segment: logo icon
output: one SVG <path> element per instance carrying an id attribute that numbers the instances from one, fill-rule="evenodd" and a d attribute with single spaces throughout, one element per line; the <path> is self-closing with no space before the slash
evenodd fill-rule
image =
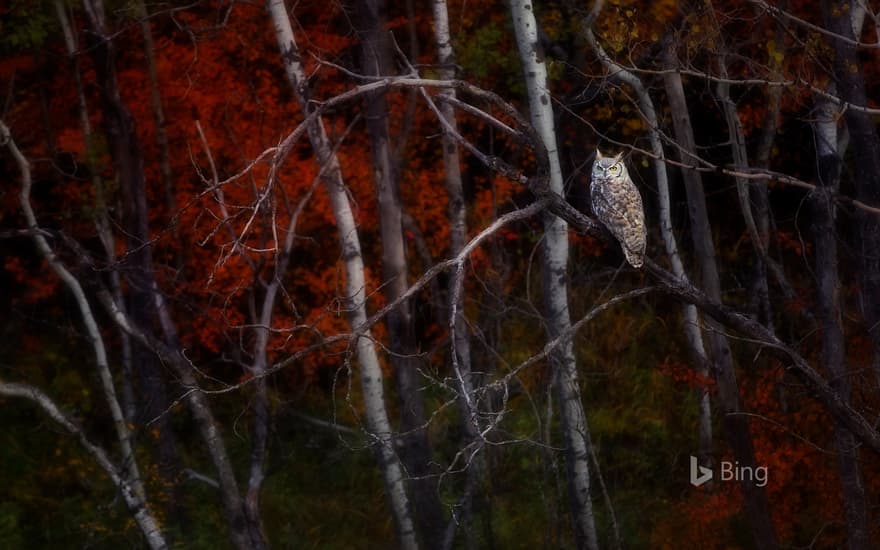
<path id="1" fill-rule="evenodd" d="M 713 474 L 712 469 L 699 465 L 697 457 L 690 455 L 690 482 L 694 487 L 699 487 L 709 481 L 713 478 Z"/>

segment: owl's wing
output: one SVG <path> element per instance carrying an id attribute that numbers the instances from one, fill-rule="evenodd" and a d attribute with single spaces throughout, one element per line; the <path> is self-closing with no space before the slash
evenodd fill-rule
<path id="1" fill-rule="evenodd" d="M 644 215 L 642 199 L 635 185 L 628 181 L 621 184 L 599 185 L 592 190 L 591 197 L 597 215 L 609 226 L 612 221 L 614 225 L 637 226 L 644 226 Z"/>
<path id="2" fill-rule="evenodd" d="M 634 267 L 639 267 L 643 264 L 643 260 L 647 239 L 642 200 L 638 190 L 630 180 L 626 179 L 612 183 L 605 181 L 598 182 L 591 190 L 591 197 L 593 201 L 593 208 L 596 215 L 617 239 L 620 243 L 627 261 Z"/>
<path id="3" fill-rule="evenodd" d="M 639 192 L 635 185 L 631 182 L 627 182 L 627 184 L 620 187 L 628 188 L 625 194 L 626 198 L 624 201 L 624 214 L 628 223 L 639 226 L 644 226 L 644 213 L 643 202 Z"/>

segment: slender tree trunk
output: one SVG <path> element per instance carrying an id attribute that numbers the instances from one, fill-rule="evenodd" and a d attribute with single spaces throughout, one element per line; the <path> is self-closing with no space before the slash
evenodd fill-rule
<path id="1" fill-rule="evenodd" d="M 754 276 L 751 283 L 753 290 L 751 294 L 752 308 L 765 325 L 770 326 L 771 317 L 767 276 L 767 247 L 762 235 L 752 207 L 752 195 L 750 181 L 743 177 L 735 177 L 740 208 L 755 256 Z M 717 57 L 719 80 L 716 86 L 716 92 L 727 127 L 734 167 L 739 171 L 747 171 L 749 164 L 744 132 L 735 104 L 730 95 L 730 84 L 728 80 L 726 44 L 711 1 L 706 3 L 708 11 L 721 38 L 720 53 Z M 772 110 L 768 113 L 767 127 L 761 135 L 762 147 L 766 148 L 764 152 L 768 155 L 776 125 L 775 120 L 777 112 Z M 673 53 L 674 45 L 670 44 L 667 48 L 667 54 L 671 63 L 678 63 Z M 777 31 L 777 41 L 781 37 Z M 771 55 L 771 64 L 775 62 Z M 778 110 L 778 101 L 775 106 Z"/>
<path id="2" fill-rule="evenodd" d="M 132 294 L 130 311 L 133 324 L 148 333 L 157 315 L 172 350 L 181 350 L 170 314 L 153 278 L 153 260 L 149 237 L 142 155 L 136 134 L 134 120 L 121 98 L 116 78 L 113 45 L 109 39 L 102 0 L 83 0 L 96 38 L 92 50 L 104 103 L 105 126 L 116 170 L 119 177 L 128 242 L 129 279 Z M 189 391 L 187 400 L 217 471 L 231 540 L 237 548 L 260 549 L 266 546 L 258 531 L 250 525 L 244 513 L 242 501 L 231 465 L 219 429 L 204 395 L 198 391 Z M 160 423 L 160 432 L 170 432 L 167 394 L 158 366 L 155 362 L 155 351 L 144 345 L 137 345 L 135 349 L 135 365 L 139 364 L 143 370 L 147 396 L 147 414 Z M 173 362 L 180 382 L 187 388 L 197 388 L 198 384 L 185 357 L 177 353 Z"/>
<path id="3" fill-rule="evenodd" d="M 460 380 L 460 391 L 464 394 L 458 401 L 467 446 L 477 442 L 478 429 L 475 424 L 479 406 L 474 394 L 475 381 L 472 374 L 470 338 L 464 314 L 464 291 L 453 288 L 449 292 L 449 307 L 452 317 L 449 321 L 451 333 L 453 369 Z M 467 242 L 466 209 L 462 183 L 458 144 L 452 135 L 444 131 L 442 142 L 448 205 L 447 214 L 450 226 L 450 257 L 456 257 Z M 462 524 L 465 535 L 465 547 L 476 548 L 476 541 L 473 530 L 473 506 L 475 493 L 480 491 L 485 470 L 484 456 L 481 452 L 475 455 L 467 471 L 466 487 L 457 516 L 450 523 L 444 543 L 444 549 L 452 547 L 455 525 Z M 446 0 L 433 0 L 434 36 L 438 53 L 439 79 L 450 80 L 456 78 L 455 62 Z M 452 87 L 439 91 L 441 113 L 453 131 L 458 131 L 454 107 L 446 99 L 455 99 L 456 93 Z"/>
<path id="4" fill-rule="evenodd" d="M 249 371 L 256 378 L 252 400 L 252 445 L 248 486 L 245 498 L 245 511 L 252 525 L 260 529 L 261 535 L 264 539 L 260 507 L 260 495 L 265 477 L 266 462 L 268 453 L 268 442 L 271 418 L 266 376 L 268 364 L 268 350 L 271 324 L 277 297 L 292 254 L 296 229 L 300 214 L 311 197 L 315 185 L 302 197 L 294 210 L 290 212 L 290 219 L 285 235 L 284 241 L 273 268 L 271 280 L 266 284 L 266 289 L 259 310 L 259 316 L 256 320 L 253 354 L 254 360 Z"/>
<path id="5" fill-rule="evenodd" d="M 855 38 L 852 14 L 859 4 L 846 0 L 822 0 L 822 9 L 827 28 L 842 38 L 830 40 L 835 53 L 834 75 L 841 100 L 846 104 L 858 107 L 868 106 L 864 77 L 855 46 L 851 43 Z M 875 376 L 880 387 L 880 216 L 857 208 L 855 215 L 859 247 L 861 304 L 870 337 L 873 343 Z M 844 109 L 844 116 L 850 135 L 854 156 L 854 180 L 857 199 L 872 206 L 880 206 L 880 141 L 871 115 L 855 108 Z"/>
<path id="6" fill-rule="evenodd" d="M 722 428 L 736 459 L 742 467 L 757 467 L 747 417 L 742 413 L 732 355 L 727 339 L 716 323 L 710 321 L 708 333 L 713 367 L 718 388 L 718 401 L 722 419 Z M 699 265 L 702 287 L 710 299 L 721 303 L 721 288 L 702 180 L 695 170 L 684 168 L 682 172 L 688 203 L 688 208 L 694 252 Z M 682 151 L 680 161 L 687 166 L 693 165 L 696 158 L 696 146 L 680 74 L 674 70 L 664 73 L 664 80 L 672 115 L 676 139 Z M 751 526 L 753 537 L 757 547 L 763 549 L 775 548 L 777 544 L 765 492 L 753 479 L 742 479 L 741 484 L 744 495 L 746 515 Z M 667 66 L 674 69 L 678 62 L 671 43 L 667 47 Z"/>
<path id="7" fill-rule="evenodd" d="M 265 475 L 270 423 L 270 415 L 267 382 L 265 377 L 267 364 L 267 349 L 271 314 L 271 310 L 263 309 L 259 326 L 256 330 L 256 335 L 254 347 L 255 358 L 251 367 L 251 373 L 258 378 L 254 381 L 250 407 L 252 416 L 251 450 L 248 481 L 244 502 L 244 510 L 251 528 L 258 530 L 261 539 L 265 539 L 260 508 L 260 497 Z M 268 305 L 270 308 L 275 305 L 265 300 L 264 308 Z"/>
<path id="8" fill-rule="evenodd" d="M 232 463 L 225 445 L 220 427 L 213 414 L 206 395 L 198 390 L 199 386 L 190 362 L 185 355 L 167 303 L 153 281 L 154 304 L 167 346 L 166 354 L 182 386 L 187 389 L 186 399 L 210 458 L 217 473 L 220 492 L 231 540 L 236 548 L 246 548 L 252 550 L 264 550 L 268 547 L 261 529 L 259 518 L 252 518 L 246 509 L 239 490 Z"/>
<path id="9" fill-rule="evenodd" d="M 387 322 L 390 341 L 391 360 L 400 406 L 400 431 L 399 440 L 401 459 L 408 475 L 414 515 L 424 545 L 429 548 L 438 547 L 443 539 L 443 522 L 436 477 L 431 468 L 431 451 L 428 439 L 424 397 L 420 390 L 416 339 L 411 300 L 407 300 L 388 313 Z M 373 175 L 378 205 L 382 251 L 383 291 L 388 303 L 398 300 L 408 289 L 408 264 L 402 226 L 402 213 L 399 195 L 399 175 L 389 132 L 388 107 L 384 90 L 367 94 L 365 98 L 365 119 L 371 147 Z M 390 34 L 385 28 L 386 0 L 358 0 L 357 7 L 359 14 L 361 46 L 361 65 L 363 73 L 370 76 L 394 75 Z"/>
<path id="10" fill-rule="evenodd" d="M 599 43 L 592 30 L 591 23 L 599 15 L 602 5 L 601 1 L 594 3 L 594 8 L 584 21 L 583 30 L 584 36 L 605 68 L 618 80 L 628 85 L 634 90 L 641 111 L 647 124 L 649 141 L 654 158 L 652 162 L 658 191 L 658 202 L 659 222 L 662 239 L 673 273 L 678 280 L 689 284 L 689 279 L 682 262 L 673 228 L 671 213 L 669 184 L 664 151 L 662 145 L 658 119 L 653 101 L 643 83 L 636 75 L 612 59 Z M 682 328 L 685 336 L 691 361 L 695 369 L 703 377 L 709 377 L 709 362 L 705 348 L 698 311 L 694 304 L 684 304 L 683 308 Z M 698 395 L 698 457 L 700 465 L 711 469 L 713 436 L 711 410 L 711 400 L 708 388 L 697 389 Z"/>
<path id="11" fill-rule="evenodd" d="M 108 32 L 101 2 L 86 0 L 85 5 L 96 41 L 92 50 L 103 102 L 104 127 L 111 150 L 115 170 L 119 179 L 123 218 L 119 221 L 125 227 L 128 253 L 123 264 L 130 289 L 127 308 L 136 323 L 142 327 L 151 327 L 154 316 L 152 301 L 152 248 L 149 244 L 148 218 L 142 153 L 137 137 L 134 119 L 121 98 L 116 76 L 115 54 L 112 42 L 106 39 Z M 180 467 L 176 444 L 170 421 L 168 393 L 162 370 L 153 351 L 140 345 L 133 345 L 131 351 L 132 366 L 141 383 L 143 399 L 141 415 L 144 422 L 151 422 L 156 428 L 156 447 L 159 476 L 163 487 L 163 506 L 174 512 L 177 499 L 174 493 Z"/>
<path id="12" fill-rule="evenodd" d="M 153 550 L 165 550 L 168 546 L 156 519 L 146 505 L 146 500 L 139 496 L 136 489 L 123 471 L 119 470 L 103 449 L 89 441 L 80 428 L 74 423 L 72 419 L 63 413 L 49 397 L 37 388 L 25 384 L 7 383 L 0 381 L 0 395 L 8 397 L 22 397 L 35 403 L 51 418 L 72 434 L 77 436 L 81 444 L 108 476 L 119 491 L 135 521 L 145 538 L 148 546 Z"/>
<path id="13" fill-rule="evenodd" d="M 752 198 L 750 181 L 743 177 L 735 177 L 740 208 L 746 228 L 755 252 L 756 272 L 757 277 L 754 286 L 756 292 L 752 299 L 756 302 L 756 309 L 759 313 L 759 318 L 766 324 L 769 319 L 769 292 L 766 275 L 766 247 L 756 222 L 751 203 Z M 715 91 L 721 105 L 727 127 L 734 167 L 737 171 L 747 172 L 749 165 L 744 131 L 737 110 L 736 105 L 730 97 L 730 83 L 725 81 L 719 81 Z M 726 56 L 722 55 L 719 59 L 719 74 L 723 80 L 728 78 Z"/>
<path id="14" fill-rule="evenodd" d="M 754 298 L 759 317 L 767 327 L 773 329 L 773 314 L 769 296 L 768 270 L 773 266 L 770 254 L 773 238 L 771 232 L 771 219 L 772 213 L 769 202 L 769 190 L 767 182 L 754 182 L 750 187 L 751 203 L 760 243 L 756 243 L 757 260 L 755 268 L 756 273 Z M 760 169 L 768 169 L 770 164 L 770 156 L 776 138 L 783 90 L 782 86 L 769 86 L 766 90 L 767 113 L 754 155 L 754 165 Z M 781 264 L 772 270 L 786 299 L 793 299 L 793 293 L 785 278 Z M 783 76 L 781 64 L 775 56 L 770 61 L 772 80 L 782 80 Z M 786 29 L 781 25 L 777 25 L 775 39 L 777 44 L 784 44 Z"/>
<path id="15" fill-rule="evenodd" d="M 140 20 L 140 25 L 144 43 L 144 53 L 147 66 L 150 85 L 150 99 L 156 131 L 156 140 L 159 150 L 159 161 L 160 171 L 169 217 L 173 216 L 177 209 L 173 186 L 166 122 L 159 85 L 154 50 L 154 46 L 149 15 L 144 0 L 136 0 L 135 7 L 136 13 Z"/>
<path id="16" fill-rule="evenodd" d="M 449 204 L 447 214 L 450 224 L 450 257 L 455 257 L 463 248 L 467 240 L 466 210 L 461 173 L 458 144 L 453 136 L 444 131 L 442 141 L 445 179 Z M 450 33 L 446 0 L 433 0 L 434 30 L 438 52 L 439 78 L 443 80 L 452 80 L 456 77 L 455 62 Z M 454 308 L 456 313 L 451 323 L 455 356 L 463 381 L 461 391 L 468 393 L 472 392 L 474 385 L 471 379 L 470 340 L 463 310 L 463 295 L 459 295 L 457 303 L 450 305 L 450 311 Z M 446 88 L 439 91 L 440 111 L 452 130 L 457 132 L 457 123 L 454 108 L 450 102 L 443 99 L 456 99 L 455 88 Z M 473 423 L 465 419 L 464 424 L 469 437 L 475 436 Z M 474 411 L 463 411 L 470 415 Z"/>
<path id="17" fill-rule="evenodd" d="M 102 94 L 105 132 L 111 147 L 111 154 L 120 184 L 123 217 L 120 223 L 125 227 L 128 253 L 124 262 L 124 267 L 130 287 L 128 310 L 137 324 L 143 327 L 151 326 L 153 317 L 152 294 L 152 248 L 149 244 L 148 218 L 142 153 L 137 137 L 134 119 L 121 98 L 116 76 L 115 54 L 112 42 L 104 38 L 109 35 L 101 1 L 85 1 L 96 42 L 91 49 Z M 144 399 L 142 413 L 145 421 L 153 422 L 158 432 L 156 443 L 160 475 L 166 486 L 173 487 L 180 469 L 176 446 L 167 411 L 169 403 L 165 382 L 154 352 L 136 344 L 131 352 L 134 370 L 140 378 Z M 169 493 L 167 505 L 173 506 L 174 497 Z"/>
<path id="18" fill-rule="evenodd" d="M 568 471 L 568 483 L 576 544 L 578 548 L 598 549 L 598 540 L 592 506 L 589 464 L 591 449 L 586 416 L 581 399 L 577 368 L 572 341 L 569 336 L 552 354 L 551 363 L 555 371 L 557 392 Z M 511 14 L 528 93 L 531 121 L 547 152 L 550 170 L 550 188 L 553 193 L 565 195 L 556 142 L 551 98 L 547 85 L 546 66 L 539 41 L 533 3 L 529 0 L 510 0 Z M 547 212 L 544 216 L 544 231 L 542 281 L 546 329 L 550 340 L 569 332 L 571 325 L 568 303 L 567 272 L 568 252 L 567 222 Z"/>
<path id="19" fill-rule="evenodd" d="M 96 228 L 106 254 L 108 265 L 116 261 L 115 241 L 109 219 L 103 182 L 96 161 L 96 154 L 94 148 L 94 139 L 88 111 L 88 107 L 82 83 L 77 40 L 72 28 L 63 3 L 59 0 L 55 0 L 54 4 L 64 37 L 65 45 L 70 62 L 77 94 L 77 107 L 86 150 L 86 162 L 92 177 L 92 181 L 95 194 Z M 134 380 L 131 339 L 123 330 L 118 329 L 122 350 L 122 372 L 121 381 L 122 405 L 126 421 L 132 425 L 136 422 L 137 406 L 133 385 Z M 120 285 L 121 279 L 118 271 L 114 270 L 107 276 L 119 303 L 122 303 Z"/>
<path id="20" fill-rule="evenodd" d="M 819 169 L 818 186 L 811 196 L 815 250 L 815 272 L 817 279 L 818 315 L 822 330 L 822 361 L 829 374 L 830 384 L 843 402 L 849 404 L 851 400 L 851 383 L 846 368 L 845 338 L 843 332 L 839 289 L 837 235 L 835 223 L 836 215 L 833 196 L 838 192 L 841 169 L 841 162 L 838 151 L 836 107 L 822 98 L 819 102 L 818 115 L 813 123 Z M 848 549 L 858 550 L 871 548 L 868 524 L 867 501 L 859 464 L 857 441 L 851 432 L 839 422 L 835 420 L 834 429 L 839 471 L 847 528 Z"/>
<path id="21" fill-rule="evenodd" d="M 0 141 L 10 151 L 20 170 L 23 185 L 19 194 L 20 205 L 37 250 L 71 293 L 78 308 L 92 348 L 104 398 L 109 408 L 118 443 L 121 451 L 122 470 L 116 469 L 102 450 L 89 443 L 82 431 L 66 418 L 46 395 L 31 386 L 0 383 L 0 394 L 27 398 L 35 402 L 57 422 L 79 437 L 81 442 L 111 478 L 116 486 L 123 494 L 125 501 L 152 549 L 166 549 L 166 543 L 154 517 L 147 507 L 148 499 L 140 474 L 136 455 L 133 451 L 131 434 L 118 400 L 103 339 L 91 307 L 80 282 L 63 264 L 42 234 L 30 201 L 32 182 L 29 162 L 18 148 L 7 126 L 0 119 Z"/>
<path id="22" fill-rule="evenodd" d="M 337 158 L 333 150 L 321 120 L 317 119 L 308 126 L 309 138 L 324 176 L 323 180 L 336 220 L 346 275 L 345 301 L 348 321 L 355 336 L 353 345 L 361 370 L 360 375 L 368 427 L 373 438 L 401 548 L 409 550 L 419 547 L 405 486 L 404 471 L 394 448 L 394 439 L 384 400 L 383 376 L 369 330 L 365 325 L 367 319 L 366 306 L 366 285 L 362 253 L 356 226 Z M 284 0 L 268 0 L 268 10 L 273 22 L 281 56 L 291 88 L 305 116 L 311 108 L 307 100 L 308 84 L 300 59 Z"/>
<path id="23" fill-rule="evenodd" d="M 259 531 L 259 525 L 253 525 L 245 510 L 234 473 L 233 467 L 227 452 L 219 426 L 212 412 L 206 396 L 198 389 L 198 383 L 187 360 L 181 353 L 176 353 L 174 364 L 182 385 L 190 390 L 187 395 L 187 403 L 192 413 L 218 476 L 218 481 L 230 538 L 234 546 L 242 550 L 258 550 L 268 548 Z"/>

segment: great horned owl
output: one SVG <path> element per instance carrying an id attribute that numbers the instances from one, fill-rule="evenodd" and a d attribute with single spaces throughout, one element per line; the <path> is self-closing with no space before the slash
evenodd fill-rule
<path id="1" fill-rule="evenodd" d="M 622 153 L 612 157 L 604 157 L 598 149 L 592 169 L 590 192 L 593 211 L 598 219 L 607 227 L 620 243 L 627 261 L 635 268 L 642 267 L 646 245 L 646 230 L 642 200 L 638 190 L 629 176 L 622 158 Z"/>

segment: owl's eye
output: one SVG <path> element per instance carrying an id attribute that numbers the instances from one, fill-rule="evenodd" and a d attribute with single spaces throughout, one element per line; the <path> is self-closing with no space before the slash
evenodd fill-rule
<path id="1" fill-rule="evenodd" d="M 613 164 L 609 169 L 609 170 L 611 173 L 616 175 L 617 174 L 620 172 L 620 168 L 619 164 Z"/>

